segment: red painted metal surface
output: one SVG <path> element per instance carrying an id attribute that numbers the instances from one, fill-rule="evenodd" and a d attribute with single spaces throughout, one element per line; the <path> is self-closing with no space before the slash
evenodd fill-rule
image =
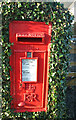
<path id="1" fill-rule="evenodd" d="M 10 64 L 12 68 L 12 71 L 10 71 L 10 78 L 11 84 L 10 88 L 11 90 L 11 94 L 13 99 L 11 103 L 11 108 L 15 108 L 15 112 L 23 112 L 28 111 L 30 112 L 45 111 L 47 110 L 47 106 L 48 90 L 48 75 L 49 63 L 48 65 L 49 58 L 49 54 L 51 35 L 51 24 L 47 25 L 43 22 L 24 21 L 14 21 L 9 24 L 9 38 L 11 43 L 15 43 L 14 44 L 11 48 L 12 50 L 12 54 L 10 58 Z M 30 55 L 28 58 L 28 51 Z"/>

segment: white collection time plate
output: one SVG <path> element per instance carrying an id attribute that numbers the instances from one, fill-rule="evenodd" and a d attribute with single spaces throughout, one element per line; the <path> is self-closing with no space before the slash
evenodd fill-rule
<path id="1" fill-rule="evenodd" d="M 37 80 L 37 59 L 22 59 L 22 81 L 28 81 L 26 82 L 31 81 L 32 81 L 36 82 Z"/>

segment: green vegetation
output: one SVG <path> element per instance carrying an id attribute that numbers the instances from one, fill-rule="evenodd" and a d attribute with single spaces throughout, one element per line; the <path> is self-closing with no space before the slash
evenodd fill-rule
<path id="1" fill-rule="evenodd" d="M 48 119 L 55 120 L 60 120 L 68 118 L 66 112 L 65 96 L 66 88 L 66 77 L 68 69 L 69 61 L 68 63 L 69 48 L 70 40 L 72 36 L 71 25 L 72 22 L 74 18 L 74 16 L 70 15 L 69 11 L 67 9 L 66 10 L 62 4 L 55 2 L 35 2 L 37 3 L 31 2 L 3 2 L 2 5 L 2 48 L 2 75 L 3 81 L 2 88 L 3 86 L 2 103 L 2 119 L 5 120 L 9 119 L 18 120 L 30 120 L 35 119 L 33 120 L 40 118 L 38 119 L 50 120 Z M 48 106 L 47 112 L 35 112 L 31 113 L 31 112 L 18 113 L 14 113 L 13 110 L 10 109 L 10 104 L 12 97 L 11 95 L 10 97 L 10 77 L 9 70 L 11 70 L 11 66 L 9 64 L 9 58 L 12 53 L 11 54 L 10 46 L 14 44 L 12 43 L 10 43 L 9 40 L 9 22 L 14 20 L 18 20 L 33 21 L 41 21 L 46 23 L 47 24 L 50 22 L 52 22 L 52 35 L 51 40 L 50 57 L 50 61 L 49 78 L 49 82 L 48 101 Z"/>

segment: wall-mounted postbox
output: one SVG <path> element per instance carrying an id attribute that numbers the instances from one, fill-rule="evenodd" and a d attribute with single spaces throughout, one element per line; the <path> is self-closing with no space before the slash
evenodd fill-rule
<path id="1" fill-rule="evenodd" d="M 27 111 L 31 112 L 42 111 L 46 111 L 47 109 L 48 88 L 48 71 L 49 67 L 48 63 L 49 59 L 49 51 L 51 35 L 51 24 L 47 25 L 43 22 L 24 21 L 14 21 L 10 23 L 9 28 L 9 38 L 11 43 L 15 43 L 14 44 L 11 48 L 12 50 L 12 54 L 10 58 L 10 64 L 12 68 L 12 71 L 10 71 L 11 90 L 11 94 L 13 99 L 11 102 L 11 108 L 15 108 L 15 112 L 23 112 Z"/>

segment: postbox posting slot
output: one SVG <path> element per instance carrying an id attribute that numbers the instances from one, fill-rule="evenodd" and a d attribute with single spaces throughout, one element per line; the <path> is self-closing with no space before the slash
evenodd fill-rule
<path id="1" fill-rule="evenodd" d="M 27 38 L 23 37 L 19 37 L 17 38 L 19 42 L 42 42 L 42 38 Z"/>
<path id="2" fill-rule="evenodd" d="M 44 38 L 45 36 L 43 32 L 34 33 L 30 33 L 26 32 L 27 33 L 23 33 L 19 34 L 21 33 L 16 33 L 16 39 L 17 43 L 22 43 L 27 44 L 25 43 L 30 44 L 28 43 L 36 44 L 34 43 L 38 44 L 37 43 L 39 44 L 43 44 L 44 42 Z"/>

